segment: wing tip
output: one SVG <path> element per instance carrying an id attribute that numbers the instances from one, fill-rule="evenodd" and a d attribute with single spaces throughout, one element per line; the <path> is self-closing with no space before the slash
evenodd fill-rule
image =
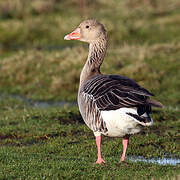
<path id="1" fill-rule="evenodd" d="M 156 107 L 163 108 L 163 104 L 161 102 L 151 99 L 147 99 L 147 103 L 148 103 L 153 106 Z"/>

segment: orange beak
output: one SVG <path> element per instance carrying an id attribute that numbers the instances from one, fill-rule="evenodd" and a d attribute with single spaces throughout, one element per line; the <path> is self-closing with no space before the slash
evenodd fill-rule
<path id="1" fill-rule="evenodd" d="M 77 40 L 81 38 L 80 29 L 81 28 L 76 28 L 74 31 L 64 37 L 65 40 Z"/>

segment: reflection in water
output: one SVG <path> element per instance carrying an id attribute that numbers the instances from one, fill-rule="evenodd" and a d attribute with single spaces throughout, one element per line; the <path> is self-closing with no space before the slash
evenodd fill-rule
<path id="1" fill-rule="evenodd" d="M 161 158 L 157 158 L 147 159 L 142 156 L 128 156 L 127 159 L 128 160 L 135 162 L 142 162 L 153 163 L 163 165 L 176 165 L 180 164 L 180 159 L 178 158 L 167 157 Z"/>

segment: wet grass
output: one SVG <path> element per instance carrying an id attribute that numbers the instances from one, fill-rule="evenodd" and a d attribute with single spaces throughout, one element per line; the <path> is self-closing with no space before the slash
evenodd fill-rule
<path id="1" fill-rule="evenodd" d="M 9 100 L 5 101 L 1 101 L 0 134 L 0 179 L 59 179 L 108 179 L 112 178 L 131 179 L 145 179 L 149 179 L 153 178 L 157 179 L 172 178 L 178 178 L 179 170 L 179 165 L 174 166 L 166 165 L 162 166 L 157 164 L 149 163 L 127 161 L 127 163 L 119 164 L 119 160 L 122 152 L 121 138 L 113 138 L 103 137 L 102 152 L 107 164 L 101 166 L 94 165 L 97 155 L 96 145 L 93 133 L 87 127 L 83 122 L 77 107 L 52 108 L 44 109 L 31 108 L 22 102 Z M 144 129 L 141 133 L 131 137 L 128 152 L 128 156 L 143 156 L 147 158 L 156 157 L 172 156 L 180 158 L 179 131 L 179 110 L 171 110 L 165 108 L 163 111 L 154 110 L 153 117 L 155 121 L 154 126 Z"/>

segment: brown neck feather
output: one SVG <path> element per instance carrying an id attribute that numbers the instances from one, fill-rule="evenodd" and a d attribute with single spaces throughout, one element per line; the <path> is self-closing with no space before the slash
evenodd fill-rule
<path id="1" fill-rule="evenodd" d="M 102 63 L 103 62 L 107 47 L 107 38 L 103 38 L 94 42 L 89 45 L 89 52 L 87 60 L 84 66 L 80 76 L 80 86 L 86 81 L 92 77 L 96 75 L 101 73 L 100 71 L 100 67 Z"/>

